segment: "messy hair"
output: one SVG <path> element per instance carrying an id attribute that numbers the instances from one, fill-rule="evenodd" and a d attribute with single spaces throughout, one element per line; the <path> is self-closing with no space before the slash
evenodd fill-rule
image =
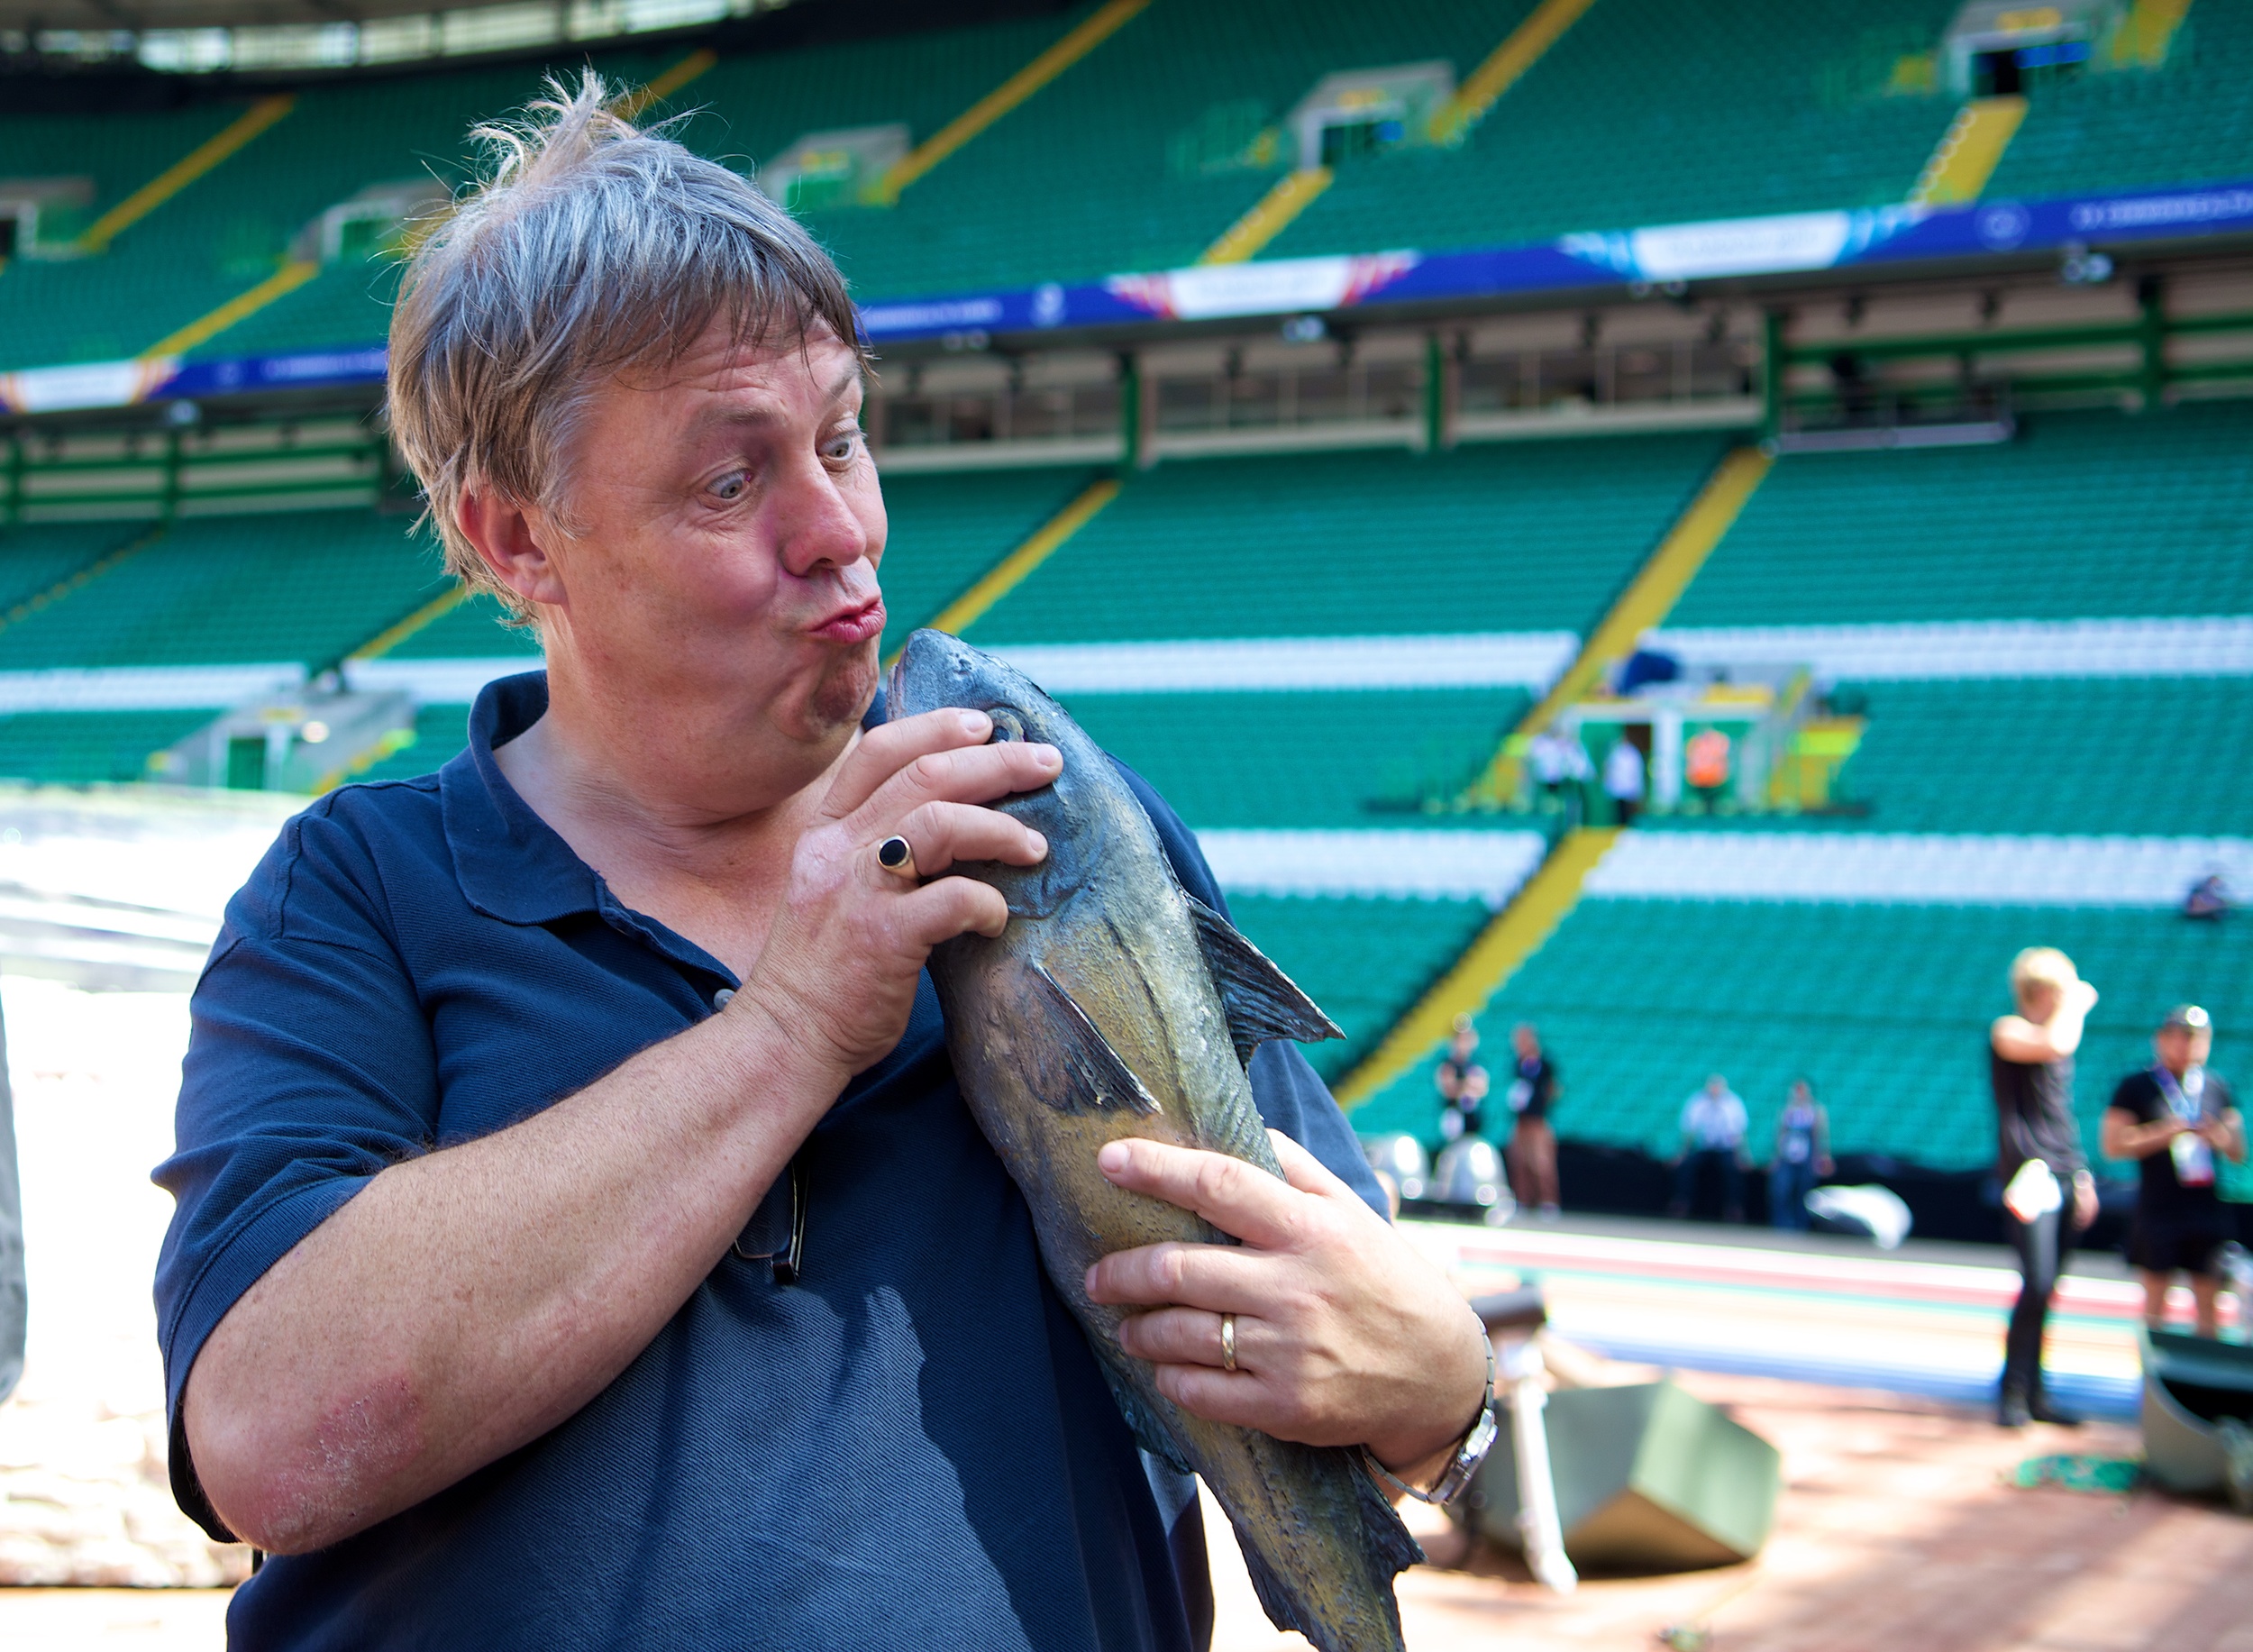
<path id="1" fill-rule="evenodd" d="M 2010 968 L 2010 981 L 2014 996 L 2023 1002 L 2031 988 L 2046 986 L 2062 990 L 2078 980 L 2077 970 L 2072 960 L 2059 949 L 2044 946 L 2023 948 L 2013 959 Z"/>
<path id="2" fill-rule="evenodd" d="M 739 346 L 796 345 L 825 329 L 858 353 L 862 349 L 845 283 L 830 258 L 790 216 L 743 177 L 625 117 L 612 88 L 588 70 L 574 90 L 554 79 L 518 121 L 473 129 L 491 157 L 487 175 L 424 230 L 406 270 L 389 334 L 388 419 L 400 452 L 419 479 L 451 572 L 521 614 L 523 605 L 492 576 L 457 525 L 463 494 L 487 488 L 515 504 L 539 507 L 570 532 L 570 467 L 578 426 L 599 385 L 623 372 L 668 366 L 723 318 Z"/>

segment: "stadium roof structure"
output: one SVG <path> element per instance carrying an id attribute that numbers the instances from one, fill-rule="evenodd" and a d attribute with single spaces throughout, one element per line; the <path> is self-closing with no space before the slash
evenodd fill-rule
<path id="1" fill-rule="evenodd" d="M 725 50 L 780 49 L 815 38 L 848 39 L 934 30 L 1067 9 L 1068 0 L 491 0 L 464 5 L 441 0 L 0 0 L 0 71 L 25 67 L 46 70 L 129 65 L 196 76 L 328 71 L 460 57 L 500 57 L 660 32 L 700 32 Z"/>

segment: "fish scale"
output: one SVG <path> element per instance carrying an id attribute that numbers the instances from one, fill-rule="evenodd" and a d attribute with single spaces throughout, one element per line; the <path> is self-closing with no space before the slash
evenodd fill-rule
<path id="1" fill-rule="evenodd" d="M 1124 1414 L 1146 1449 L 1202 1477 L 1230 1520 L 1262 1603 L 1277 1627 L 1300 1630 L 1322 1652 L 1392 1652 L 1402 1646 L 1391 1578 L 1422 1554 L 1355 1451 L 1300 1444 L 1197 1417 L 1158 1392 L 1150 1364 L 1126 1356 L 1117 1339 L 1126 1311 L 1089 1299 L 1084 1275 L 1101 1255 L 1158 1242 L 1235 1243 L 1189 1210 L 1111 1185 L 1095 1162 L 1105 1142 L 1136 1136 L 1227 1153 L 1281 1179 L 1283 1173 L 1254 1100 L 1245 1065 L 1262 1041 L 1340 1036 L 1327 1018 L 1240 934 L 1181 889 L 1150 820 L 1118 771 L 1063 708 L 1016 670 L 944 633 L 921 630 L 910 637 L 890 676 L 889 704 L 896 716 L 959 706 L 991 714 L 997 737 L 1053 744 L 1064 758 L 1055 782 L 997 806 L 1044 835 L 1050 853 L 1036 868 L 983 863 L 954 869 L 994 885 L 1008 900 L 1011 918 L 1002 936 L 963 936 L 935 950 L 930 969 L 946 1015 L 949 1052 L 967 1105 L 1029 1204 L 1046 1273 L 1090 1340 Z"/>

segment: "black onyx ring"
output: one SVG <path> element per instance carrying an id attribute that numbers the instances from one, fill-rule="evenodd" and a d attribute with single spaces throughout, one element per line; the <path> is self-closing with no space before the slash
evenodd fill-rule
<path id="1" fill-rule="evenodd" d="M 912 846 L 904 836 L 895 835 L 885 838 L 876 847 L 876 856 L 879 865 L 885 871 L 909 881 L 917 881 L 917 875 Z"/>

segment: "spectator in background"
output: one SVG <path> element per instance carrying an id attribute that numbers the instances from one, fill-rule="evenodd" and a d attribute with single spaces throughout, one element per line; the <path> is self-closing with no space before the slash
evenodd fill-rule
<path id="1" fill-rule="evenodd" d="M 1442 1100 L 1441 1133 L 1449 1144 L 1468 1133 L 1478 1132 L 1483 1101 L 1491 1086 L 1486 1070 L 1474 1060 L 1480 1039 L 1473 1017 L 1465 1013 L 1455 1016 L 1449 1044 L 1435 1072 L 1435 1082 Z"/>
<path id="2" fill-rule="evenodd" d="M 2194 1300 L 2197 1332 L 2207 1338 L 2218 1336 L 2216 1253 L 2235 1235 L 2217 1191 L 2217 1155 L 2239 1164 L 2247 1157 L 2242 1119 L 2228 1085 L 2205 1067 L 2212 1043 L 2211 1019 L 2202 1008 L 2185 1004 L 2170 1012 L 2154 1036 L 2155 1063 L 2121 1082 L 2102 1118 L 2101 1145 L 2107 1158 L 2139 1161 L 2140 1189 L 2128 1254 L 2143 1276 L 2146 1322 L 2156 1329 L 2165 1325 L 2166 1294 L 2176 1272 L 2187 1274 Z"/>
<path id="3" fill-rule="evenodd" d="M 1642 806 L 1646 786 L 1646 763 L 1641 751 L 1622 734 L 1607 753 L 1601 770 L 1603 789 L 1611 801 L 1617 826 L 1628 826 Z"/>
<path id="4" fill-rule="evenodd" d="M 1814 1098 L 1808 1080 L 1795 1080 L 1779 1118 L 1769 1181 L 1771 1225 L 1779 1230 L 1807 1231 L 1811 1225 L 1805 1201 L 1820 1177 L 1831 1174 L 1834 1167 L 1829 1155 L 1827 1111 Z"/>
<path id="5" fill-rule="evenodd" d="M 1690 738 L 1684 748 L 1684 779 L 1709 814 L 1716 810 L 1731 773 L 1731 742 L 1729 736 L 1719 728 L 1707 727 Z"/>
<path id="6" fill-rule="evenodd" d="M 2045 946 L 2021 950 L 2010 965 L 2010 984 L 2018 1009 L 1990 1026 L 1991 1080 L 1998 1114 L 1998 1174 L 2002 1189 L 2004 1234 L 2020 1257 L 2022 1285 L 2010 1320 L 1997 1420 L 2005 1428 L 2021 1428 L 2030 1420 L 2072 1424 L 2080 1420 L 2049 1405 L 2043 1392 L 2042 1349 L 2048 1308 L 2071 1235 L 2093 1222 L 2098 1210 L 2094 1182 L 2083 1156 L 2073 1107 L 2074 1056 L 2098 995 L 2063 952 Z"/>
<path id="7" fill-rule="evenodd" d="M 1515 1070 L 1505 1098 L 1517 1121 L 1509 1144 L 1510 1166 L 1514 1192 L 1521 1208 L 1536 1209 L 1542 1220 L 1554 1220 L 1561 1212 L 1555 1137 L 1548 1115 L 1558 1091 L 1557 1074 L 1531 1025 L 1521 1023 L 1512 1030 Z"/>
<path id="8" fill-rule="evenodd" d="M 2185 917 L 2193 920 L 2217 921 L 2228 912 L 2232 903 L 2226 881 L 2220 871 L 2211 871 L 2192 885 L 2185 897 L 2183 910 Z"/>
<path id="9" fill-rule="evenodd" d="M 1593 771 L 1586 752 L 1574 731 L 1553 726 L 1531 737 L 1527 756 L 1540 792 L 1539 808 L 1564 814 L 1568 826 L 1578 825 L 1583 813 L 1583 789 Z"/>
<path id="10" fill-rule="evenodd" d="M 1678 1218 L 1689 1216 L 1702 1172 L 1710 1166 L 1720 1173 L 1724 1194 L 1724 1222 L 1739 1223 L 1744 1219 L 1742 1182 L 1748 1118 L 1745 1103 L 1729 1087 L 1723 1075 L 1715 1072 L 1684 1105 L 1680 1120 L 1683 1145 L 1674 1162 L 1676 1173 L 1674 1193 L 1668 1213 Z"/>

